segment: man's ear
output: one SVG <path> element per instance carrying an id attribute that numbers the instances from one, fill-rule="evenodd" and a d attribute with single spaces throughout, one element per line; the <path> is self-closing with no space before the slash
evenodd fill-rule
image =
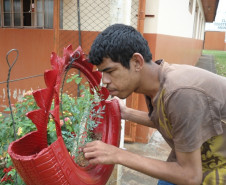
<path id="1" fill-rule="evenodd" d="M 132 57 L 131 64 L 131 66 L 132 64 L 136 72 L 137 70 L 137 72 L 140 71 L 143 67 L 145 62 L 143 56 L 139 53 L 134 53 Z"/>

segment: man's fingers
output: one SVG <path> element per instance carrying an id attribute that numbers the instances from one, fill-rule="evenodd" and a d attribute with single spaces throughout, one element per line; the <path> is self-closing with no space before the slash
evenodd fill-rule
<path id="1" fill-rule="evenodd" d="M 115 154 L 116 150 L 117 152 L 117 147 L 107 144 L 101 141 L 92 141 L 94 142 L 87 143 L 84 147 L 82 151 L 84 152 L 84 157 L 89 160 L 89 163 L 92 164 L 113 164 L 114 162 L 113 156 L 114 158 Z"/>
<path id="2" fill-rule="evenodd" d="M 90 152 L 94 150 L 94 148 L 93 148 L 95 145 L 94 141 L 95 142 L 94 140 L 93 142 L 87 143 L 85 146 L 81 147 L 81 151 L 84 152 Z"/>
<path id="3" fill-rule="evenodd" d="M 96 141 L 93 141 L 88 143 L 84 146 L 86 147 L 90 147 L 95 145 Z"/>
<path id="4" fill-rule="evenodd" d="M 84 147 L 82 151 L 85 153 L 94 151 L 94 147 Z"/>
<path id="5" fill-rule="evenodd" d="M 96 152 L 84 152 L 84 155 L 86 159 L 88 159 L 96 157 Z"/>
<path id="6" fill-rule="evenodd" d="M 89 159 L 89 164 L 94 165 L 100 164 L 99 159 L 98 161 L 95 157 L 94 159 Z"/>

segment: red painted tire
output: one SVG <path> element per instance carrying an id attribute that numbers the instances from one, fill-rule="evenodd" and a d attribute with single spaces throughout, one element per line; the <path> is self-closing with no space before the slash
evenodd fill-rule
<path id="1" fill-rule="evenodd" d="M 92 88 L 99 85 L 101 79 L 101 75 L 98 71 L 92 72 L 93 66 L 86 60 L 80 47 L 73 52 L 71 46 L 70 46 L 64 50 L 64 57 L 60 58 L 55 54 L 53 52 L 51 59 L 52 70 L 46 71 L 44 76 L 47 88 L 39 90 L 33 93 L 36 102 L 40 109 L 29 112 L 27 115 L 37 127 L 37 131 L 29 133 L 23 137 L 11 143 L 8 149 L 8 152 L 11 157 L 17 171 L 27 185 L 83 185 L 87 184 L 92 185 L 104 185 L 108 180 L 114 167 L 113 165 L 101 165 L 89 166 L 84 168 L 77 165 L 68 153 L 61 135 L 61 131 L 59 113 L 59 89 L 62 77 L 66 69 L 69 65 L 78 69 L 85 74 Z M 106 88 L 101 88 L 99 92 L 105 98 L 100 104 L 100 106 L 106 106 L 104 118 L 96 130 L 102 133 L 102 141 L 106 143 L 118 146 L 120 138 L 120 109 L 116 100 L 110 101 L 105 100 L 109 94 Z M 49 146 L 47 144 L 47 127 L 49 114 L 52 114 L 56 124 L 57 140 Z M 54 110 L 50 110 L 53 99 L 55 102 L 55 106 Z M 71 65 L 69 62 L 72 57 L 76 59 Z"/>

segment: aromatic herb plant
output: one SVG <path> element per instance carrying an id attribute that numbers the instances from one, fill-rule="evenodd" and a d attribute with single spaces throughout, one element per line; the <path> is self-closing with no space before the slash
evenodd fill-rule
<path id="1" fill-rule="evenodd" d="M 104 107 L 99 106 L 101 99 L 97 93 L 91 94 L 90 89 L 86 84 L 81 84 L 81 78 L 77 75 L 71 74 L 65 83 L 71 85 L 79 84 L 81 92 L 81 96 L 77 98 L 71 95 L 67 92 L 61 94 L 61 110 L 60 123 L 62 132 L 62 136 L 64 140 L 66 147 L 74 160 L 81 166 L 86 166 L 87 164 L 84 158 L 82 153 L 79 153 L 79 148 L 83 146 L 84 144 L 98 138 L 94 137 L 93 130 L 101 123 L 98 120 L 102 119 L 102 115 L 104 114 Z M 0 137 L 0 172 L 1 184 L 6 185 L 13 184 L 16 178 L 16 172 L 11 160 L 7 152 L 8 146 L 14 139 L 13 123 L 9 113 L 9 108 L 7 108 L 4 113 L 0 113 L 0 130 L 1 128 Z M 25 113 L 39 108 L 36 104 L 31 91 L 25 93 L 21 101 L 16 103 L 13 107 L 13 112 L 14 118 L 16 125 L 16 140 L 28 133 L 37 129 L 36 128 L 35 125 L 26 117 Z M 47 131 L 47 139 L 49 145 L 57 139 L 56 132 L 55 124 L 53 120 L 50 115 Z M 24 184 L 21 178 L 17 174 L 17 184 Z M 97 92 L 95 89 L 91 91 Z"/>

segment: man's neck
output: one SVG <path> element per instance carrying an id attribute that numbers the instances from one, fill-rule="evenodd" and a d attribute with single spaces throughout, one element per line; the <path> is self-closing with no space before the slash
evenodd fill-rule
<path id="1" fill-rule="evenodd" d="M 144 66 L 143 70 L 141 72 L 141 78 L 140 82 L 139 87 L 136 92 L 139 93 L 146 95 L 152 98 L 153 99 L 157 93 L 160 87 L 160 83 L 159 76 L 161 68 L 162 67 L 152 62 L 151 63 L 151 64 L 146 63 Z"/>

